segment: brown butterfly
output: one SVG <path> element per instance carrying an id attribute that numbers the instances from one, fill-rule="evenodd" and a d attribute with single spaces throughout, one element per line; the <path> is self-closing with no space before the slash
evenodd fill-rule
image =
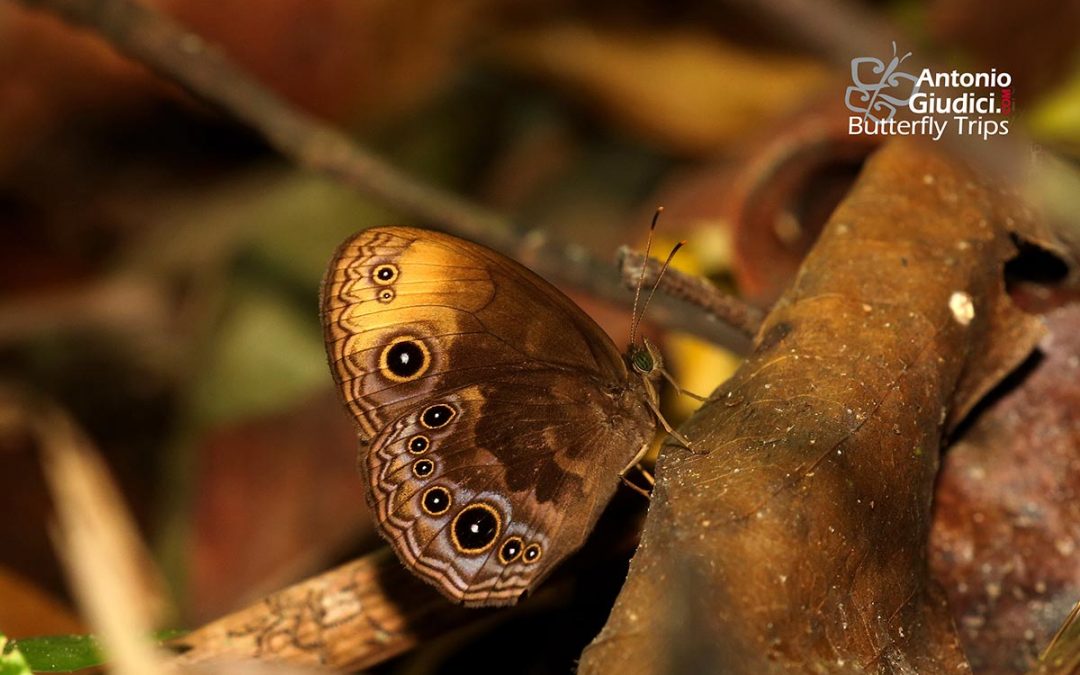
<path id="1" fill-rule="evenodd" d="M 346 241 L 334 255 L 322 287 L 321 311 L 330 366 L 345 403 L 359 424 L 362 443 L 358 460 L 378 527 L 404 564 L 450 599 L 471 606 L 512 604 L 537 585 L 561 559 L 581 546 L 616 488 L 622 473 L 636 462 L 652 440 L 658 414 L 655 382 L 662 372 L 658 355 L 647 341 L 623 356 L 599 326 L 559 290 L 523 266 L 485 247 L 440 233 L 403 227 L 366 229 Z"/>

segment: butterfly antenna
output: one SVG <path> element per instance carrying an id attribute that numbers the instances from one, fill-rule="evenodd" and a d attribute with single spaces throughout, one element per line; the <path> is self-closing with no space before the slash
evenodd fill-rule
<path id="1" fill-rule="evenodd" d="M 659 273 L 642 308 L 641 317 L 643 317 L 659 285 L 673 258 L 680 248 L 682 248 L 687 242 L 684 240 L 677 243 L 670 252 Z M 647 265 L 648 259 L 646 258 L 645 264 Z"/>
<path id="2" fill-rule="evenodd" d="M 664 206 L 659 206 L 653 216 L 648 236 L 645 252 L 645 256 L 640 275 L 636 287 L 632 315 L 631 327 L 629 344 L 633 346 L 635 339 L 637 326 L 639 322 L 637 310 L 640 295 L 646 272 L 648 258 L 655 230 L 660 216 L 664 209 Z"/>

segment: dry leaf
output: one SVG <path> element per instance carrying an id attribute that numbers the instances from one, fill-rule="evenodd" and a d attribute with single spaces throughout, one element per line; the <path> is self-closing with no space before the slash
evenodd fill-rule
<path id="1" fill-rule="evenodd" d="M 494 48 L 494 57 L 514 68 L 550 80 L 592 106 L 614 123 L 674 152 L 698 156 L 712 154 L 787 113 L 824 88 L 830 79 L 824 67 L 806 59 L 750 52 L 698 31 L 630 33 L 565 24 L 554 25 L 501 37 Z"/>
<path id="2" fill-rule="evenodd" d="M 943 601 L 929 582 L 926 555 L 932 493 L 943 430 L 955 424 L 980 393 L 1028 353 L 1043 332 L 1038 321 L 1014 309 L 1004 292 L 1003 264 L 1014 251 L 998 191 L 935 147 L 897 141 L 873 155 L 848 197 L 836 210 L 791 287 L 762 325 L 752 357 L 681 430 L 693 443 L 693 449 L 666 446 L 658 462 L 656 492 L 631 573 L 605 629 L 583 655 L 582 673 L 651 673 L 692 666 L 704 671 L 737 673 L 878 671 L 883 672 L 964 672 L 968 669 Z"/>
<path id="3" fill-rule="evenodd" d="M 975 671 L 989 675 L 1026 672 L 1080 595 L 1080 304 L 1054 311 L 1047 318 L 1049 332 L 1016 386 L 990 404 L 945 456 L 936 494 L 934 526 L 931 535 L 931 563 L 935 576 L 945 588 L 964 648 Z"/>

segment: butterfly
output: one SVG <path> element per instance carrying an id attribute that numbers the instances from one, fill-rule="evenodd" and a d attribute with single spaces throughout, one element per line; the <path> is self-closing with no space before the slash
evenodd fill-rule
<path id="1" fill-rule="evenodd" d="M 623 472 L 636 463 L 651 442 L 659 416 L 656 384 L 662 371 L 659 353 L 646 340 L 623 355 L 602 329 L 564 294 L 529 269 L 486 247 L 438 232 L 402 227 L 365 229 L 344 242 L 332 258 L 322 285 L 321 312 L 329 363 L 343 402 L 358 424 L 361 442 L 358 464 L 378 527 L 403 564 L 454 602 L 470 606 L 512 605 L 550 573 L 558 562 L 581 546 L 616 489 Z"/>

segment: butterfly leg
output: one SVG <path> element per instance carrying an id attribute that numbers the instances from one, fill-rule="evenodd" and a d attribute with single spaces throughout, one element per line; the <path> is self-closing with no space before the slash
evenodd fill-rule
<path id="1" fill-rule="evenodd" d="M 646 402 L 666 432 L 687 449 L 692 449 L 691 442 L 684 436 L 672 428 L 655 403 L 648 400 Z"/>
<path id="2" fill-rule="evenodd" d="M 642 464 L 640 460 L 643 457 L 650 445 L 646 444 L 632 463 L 627 466 L 620 474 L 620 479 L 626 486 L 650 500 L 651 498 L 651 492 L 644 489 L 628 479 L 627 475 L 631 468 L 636 468 L 641 475 L 649 485 L 650 491 L 655 485 L 655 479 L 651 473 Z"/>
<path id="3" fill-rule="evenodd" d="M 651 498 L 651 494 L 647 491 L 629 480 L 627 476 L 631 469 L 637 468 L 649 484 L 650 488 L 655 485 L 655 481 L 652 476 L 641 464 L 642 459 L 651 447 L 651 443 L 646 442 L 631 461 L 620 473 L 620 478 L 624 484 L 648 499 Z"/>
<path id="4" fill-rule="evenodd" d="M 709 400 L 707 398 L 691 392 L 680 387 L 671 374 L 665 368 L 660 368 L 659 370 L 661 374 L 675 390 L 677 394 L 684 395 L 702 402 Z"/>
<path id="5" fill-rule="evenodd" d="M 644 479 L 648 482 L 651 487 L 655 485 L 655 479 L 651 472 L 647 469 L 639 462 L 636 467 L 639 471 Z"/>
<path id="6" fill-rule="evenodd" d="M 621 475 L 620 478 L 623 483 L 629 488 L 641 495 L 647 500 L 651 500 L 651 493 L 643 488 L 630 481 L 625 475 Z"/>
<path id="7" fill-rule="evenodd" d="M 636 466 L 638 466 L 651 447 L 651 442 L 645 442 L 634 457 L 630 461 L 620 472 L 620 476 L 623 477 L 632 469 Z"/>

